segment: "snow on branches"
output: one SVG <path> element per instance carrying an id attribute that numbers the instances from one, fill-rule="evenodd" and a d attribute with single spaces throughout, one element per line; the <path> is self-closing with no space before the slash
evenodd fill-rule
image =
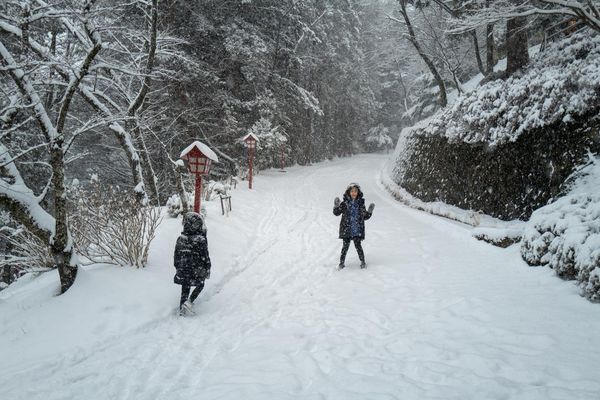
<path id="1" fill-rule="evenodd" d="M 414 130 L 415 134 L 432 135 L 441 135 L 452 141 L 461 141 L 469 143 L 485 143 L 496 145 L 511 141 L 516 141 L 523 132 L 562 121 L 567 123 L 600 105 L 600 36 L 592 35 L 588 33 L 580 33 L 553 45 L 535 59 L 527 70 L 512 76 L 506 80 L 496 80 L 483 85 L 476 90 L 463 95 L 450 107 L 438 114 L 425 126 Z"/>
<path id="2" fill-rule="evenodd" d="M 505 20 L 536 15 L 556 15 L 581 21 L 594 30 L 600 31 L 600 3 L 596 0 L 539 0 L 535 2 L 527 0 L 469 0 L 463 2 L 464 13 L 461 14 L 461 18 L 452 18 L 451 23 L 452 27 L 447 31 L 452 34 L 459 34 L 471 31 L 479 27 Z"/>
<path id="3" fill-rule="evenodd" d="M 160 35 L 158 31 L 158 1 L 140 2 L 111 2 L 98 7 L 95 0 L 80 2 L 49 2 L 37 0 L 8 3 L 0 16 L 0 60 L 3 70 L 3 89 L 0 99 L 0 121 L 2 128 L 0 139 L 0 206 L 8 210 L 12 221 L 26 228 L 50 248 L 52 257 L 61 277 L 61 289 L 63 293 L 73 283 L 77 269 L 76 244 L 70 234 L 65 179 L 68 164 L 74 160 L 89 159 L 94 155 L 79 138 L 90 131 L 100 135 L 107 131 L 112 133 L 123 150 L 129 163 L 138 206 L 149 202 L 146 186 L 150 188 L 153 199 L 158 202 L 157 183 L 143 136 L 148 124 L 143 119 L 145 110 L 151 106 L 152 80 L 177 75 L 167 65 L 174 60 L 184 60 L 177 48 L 182 42 L 177 39 Z M 127 24 L 120 19 L 128 16 Z"/>

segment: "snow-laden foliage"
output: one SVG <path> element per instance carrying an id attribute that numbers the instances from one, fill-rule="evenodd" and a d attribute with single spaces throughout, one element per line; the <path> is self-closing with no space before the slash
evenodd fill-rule
<path id="1" fill-rule="evenodd" d="M 220 196 L 227 196 L 231 188 L 230 184 L 224 182 L 211 180 L 203 186 L 203 199 L 209 201 L 217 199 Z"/>
<path id="2" fill-rule="evenodd" d="M 484 143 L 495 145 L 517 140 L 523 133 L 562 121 L 567 123 L 598 107 L 600 103 L 600 35 L 593 35 L 589 32 L 574 35 L 565 40 L 551 46 L 544 52 L 540 53 L 526 70 L 516 74 L 505 80 L 496 80 L 485 84 L 476 90 L 462 96 L 450 107 L 434 117 L 428 125 L 421 129 L 414 131 L 418 134 L 446 136 L 450 141 L 463 141 L 469 143 Z"/>
<path id="3" fill-rule="evenodd" d="M 30 272 L 44 272 L 57 267 L 50 253 L 50 247 L 39 238 L 22 226 L 13 227 L 7 225 L 0 228 L 0 248 L 5 255 L 0 259 L 0 269 L 9 268 L 21 273 Z"/>
<path id="4" fill-rule="evenodd" d="M 181 198 L 179 194 L 174 194 L 166 201 L 166 207 L 168 215 L 172 218 L 176 218 L 183 213 L 187 212 L 182 205 Z M 186 193 L 187 197 L 187 201 L 189 205 L 193 205 L 194 201 L 194 193 Z"/>
<path id="5" fill-rule="evenodd" d="M 521 250 L 523 258 L 531 265 L 547 265 L 556 271 L 557 275 L 564 279 L 577 280 L 583 295 L 593 301 L 600 301 L 600 194 L 597 190 L 600 186 L 600 159 L 596 158 L 587 166 L 576 173 L 576 179 L 569 194 L 546 206 L 535 211 L 525 229 Z"/>
<path id="6" fill-rule="evenodd" d="M 12 219 L 9 213 L 0 210 L 0 290 L 6 287 L 21 276 L 27 273 L 36 273 L 48 271 L 56 267 L 55 263 L 50 251 L 50 247 L 42 240 L 26 228 Z"/>
<path id="7" fill-rule="evenodd" d="M 280 165 L 282 157 L 286 158 L 287 154 L 287 138 L 280 126 L 274 126 L 269 118 L 265 117 L 261 117 L 251 128 L 248 133 L 253 134 L 259 139 L 255 154 L 255 165 L 260 169 L 278 166 Z"/>
<path id="8" fill-rule="evenodd" d="M 380 150 L 389 149 L 393 144 L 391 137 L 389 135 L 390 132 L 389 129 L 381 124 L 377 125 L 377 126 L 370 128 L 366 135 L 365 141 L 369 147 L 375 150 Z"/>

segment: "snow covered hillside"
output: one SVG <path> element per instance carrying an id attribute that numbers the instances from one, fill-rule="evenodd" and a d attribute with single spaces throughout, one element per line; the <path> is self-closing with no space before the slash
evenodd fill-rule
<path id="1" fill-rule="evenodd" d="M 560 187 L 565 180 L 578 166 L 586 161 L 588 152 L 598 153 L 600 144 L 597 133 L 600 85 L 600 36 L 589 31 L 569 36 L 548 46 L 544 51 L 534 51 L 529 65 L 506 79 L 493 80 L 459 96 L 452 104 L 431 117 L 403 130 L 397 143 L 391 177 L 394 182 L 412 196 L 427 203 L 442 202 L 462 209 L 479 211 L 503 220 L 528 220 L 534 210 L 544 206 L 559 195 Z"/>
<path id="2" fill-rule="evenodd" d="M 233 213 L 223 218 L 216 203 L 208 204 L 208 239 L 213 265 L 212 275 L 196 306 L 197 316 L 182 318 L 175 315 L 179 288 L 173 284 L 172 255 L 181 220 L 165 219 L 151 251 L 148 268 L 141 270 L 96 265 L 81 271 L 74 286 L 63 296 L 53 297 L 58 285 L 54 272 L 20 281 L 0 293 L 0 397 L 4 399 L 237 399 L 542 399 L 597 400 L 600 396 L 598 333 L 600 329 L 600 308 L 577 295 L 575 285 L 555 279 L 550 270 L 526 268 L 516 245 L 503 250 L 474 240 L 469 227 L 408 208 L 395 201 L 377 181 L 385 157 L 368 155 L 291 169 L 285 174 L 270 170 L 256 177 L 254 192 L 241 187 L 233 192 Z M 366 223 L 365 251 L 369 268 L 360 271 L 356 255 L 351 248 L 345 271 L 336 271 L 341 242 L 337 237 L 339 219 L 332 215 L 333 200 L 352 181 L 360 182 L 367 202 L 376 203 L 373 217 Z"/>
<path id="3" fill-rule="evenodd" d="M 558 122 L 569 123 L 594 112 L 598 107 L 599 100 L 598 89 L 600 85 L 600 36 L 591 32 L 584 32 L 569 37 L 552 45 L 544 52 L 535 51 L 531 64 L 523 71 L 505 80 L 494 80 L 459 97 L 452 106 L 445 109 L 420 126 L 413 129 L 416 134 L 443 136 L 451 142 L 484 143 L 493 146 L 515 141 L 523 134 L 534 129 L 549 126 Z"/>

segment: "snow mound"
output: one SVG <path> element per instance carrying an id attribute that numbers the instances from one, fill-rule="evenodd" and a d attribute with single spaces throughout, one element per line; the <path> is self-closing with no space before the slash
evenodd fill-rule
<path id="1" fill-rule="evenodd" d="M 499 247 L 508 247 L 519 242 L 522 238 L 522 224 L 516 224 L 512 227 L 478 227 L 474 229 L 472 234 L 476 239 L 484 241 Z"/>
<path id="2" fill-rule="evenodd" d="M 520 135 L 530 130 L 562 122 L 567 123 L 592 111 L 600 105 L 600 36 L 589 33 L 579 33 L 555 44 L 536 56 L 528 69 L 505 80 L 496 80 L 482 85 L 479 89 L 460 96 L 454 104 L 438 114 L 424 128 L 415 130 L 417 134 L 445 136 L 452 141 L 462 141 L 468 143 L 485 143 L 496 145 L 517 140 Z"/>
<path id="3" fill-rule="evenodd" d="M 577 280 L 583 296 L 593 301 L 600 302 L 600 190 L 600 158 L 595 158 L 590 163 L 575 174 L 575 179 L 569 184 L 571 191 L 568 195 L 545 207 L 536 210 L 526 226 L 522 243 L 521 252 L 525 261 L 531 265 L 547 265 L 556 271 L 557 275 L 564 279 Z"/>

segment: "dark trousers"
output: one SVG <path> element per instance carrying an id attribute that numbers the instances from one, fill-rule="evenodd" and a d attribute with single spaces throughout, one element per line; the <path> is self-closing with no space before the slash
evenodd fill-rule
<path id="1" fill-rule="evenodd" d="M 182 288 L 180 302 L 180 306 L 181 306 L 189 299 L 193 303 L 199 295 L 203 289 L 204 285 L 204 280 L 200 285 L 196 286 L 194 290 L 191 294 L 191 296 L 190 297 L 191 286 L 187 285 L 182 285 Z"/>
<path id="2" fill-rule="evenodd" d="M 343 244 L 342 251 L 340 259 L 340 263 L 344 263 L 350 244 L 351 241 L 353 241 L 360 260 L 362 262 L 364 262 L 364 254 L 361 243 L 362 239 L 358 238 L 354 238 L 352 239 L 343 239 Z"/>

